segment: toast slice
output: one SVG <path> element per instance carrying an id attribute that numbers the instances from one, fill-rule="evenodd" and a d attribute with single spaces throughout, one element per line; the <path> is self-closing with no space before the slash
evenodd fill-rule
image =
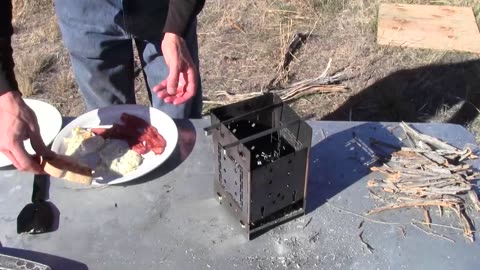
<path id="1" fill-rule="evenodd" d="M 73 182 L 90 185 L 93 180 L 93 171 L 88 167 L 74 160 L 70 157 L 63 155 L 59 155 L 57 154 L 50 157 L 41 157 L 41 165 L 45 172 L 55 177 L 67 180 Z"/>

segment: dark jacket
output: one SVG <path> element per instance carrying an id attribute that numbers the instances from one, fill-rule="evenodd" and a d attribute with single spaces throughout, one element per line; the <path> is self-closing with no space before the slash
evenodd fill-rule
<path id="1" fill-rule="evenodd" d="M 0 95 L 8 91 L 19 91 L 18 86 L 13 72 L 14 64 L 12 55 L 11 38 L 13 33 L 12 22 L 12 0 L 0 0 Z M 163 32 L 170 32 L 182 35 L 195 17 L 203 7 L 205 0 L 169 0 L 169 9 Z"/>

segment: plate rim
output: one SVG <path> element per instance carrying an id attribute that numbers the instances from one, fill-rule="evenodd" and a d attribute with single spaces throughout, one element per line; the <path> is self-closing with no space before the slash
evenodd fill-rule
<path id="1" fill-rule="evenodd" d="M 116 104 L 96 109 L 86 112 L 76 117 L 61 129 L 57 134 L 55 138 L 52 143 L 52 150 L 55 151 L 55 148 L 62 149 L 58 147 L 60 147 L 62 142 L 60 140 L 66 137 L 65 136 L 61 137 L 59 135 L 65 131 L 63 130 L 72 130 L 76 125 L 78 119 L 82 119 L 87 117 L 91 115 L 98 118 L 98 112 L 101 110 L 116 110 L 124 112 L 131 112 L 140 109 L 144 110 L 148 110 L 149 115 L 152 115 L 152 113 L 161 115 L 164 119 L 172 124 L 172 127 L 175 127 L 174 138 L 174 142 L 166 142 L 172 146 L 165 152 L 161 155 L 167 154 L 163 161 L 135 176 L 124 176 L 110 181 L 106 183 L 99 183 L 94 180 L 90 186 L 100 186 L 121 184 L 127 182 L 134 181 L 156 169 L 168 160 L 174 152 L 178 143 L 178 139 L 179 135 L 178 127 L 173 119 L 169 115 L 162 111 L 153 107 L 149 106 L 142 105 L 136 104 Z"/>

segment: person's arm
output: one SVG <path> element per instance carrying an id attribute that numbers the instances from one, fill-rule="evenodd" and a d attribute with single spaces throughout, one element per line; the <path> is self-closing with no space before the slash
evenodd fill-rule
<path id="1" fill-rule="evenodd" d="M 176 105 L 184 103 L 193 97 L 196 93 L 197 87 L 198 69 L 193 62 L 183 37 L 197 15 L 203 7 L 205 0 L 170 0 L 168 13 L 165 26 L 163 30 L 164 36 L 161 46 L 163 55 L 166 63 L 169 68 L 169 74 L 166 80 L 162 81 L 152 89 L 164 102 Z"/>
<path id="2" fill-rule="evenodd" d="M 11 0 L 1 0 L 0 3 L 0 95 L 12 91 L 18 91 L 18 85 L 15 78 L 13 68 L 14 68 L 14 64 L 12 55 L 13 51 L 11 45 L 11 37 L 13 33 L 12 22 L 12 5 Z"/>
<path id="3" fill-rule="evenodd" d="M 191 23 L 192 23 L 196 16 L 201 10 L 206 0 L 169 0 L 169 8 L 167 17 L 165 25 L 163 31 L 165 33 L 173 33 L 178 35 L 183 36 Z"/>
<path id="4" fill-rule="evenodd" d="M 38 161 L 27 153 L 23 144 L 23 140 L 30 139 L 32 146 L 38 155 L 51 155 L 51 151 L 46 146 L 41 138 L 39 126 L 34 112 L 26 105 L 21 96 L 13 71 L 14 65 L 12 54 L 11 37 L 13 33 L 12 22 L 12 7 L 11 0 L 0 0 L 0 150 L 12 163 L 19 170 L 37 173 L 44 173 Z"/>

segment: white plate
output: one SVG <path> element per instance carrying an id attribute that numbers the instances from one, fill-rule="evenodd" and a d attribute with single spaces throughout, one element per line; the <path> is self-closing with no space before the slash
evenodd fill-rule
<path id="1" fill-rule="evenodd" d="M 26 103 L 34 112 L 37 118 L 39 124 L 41 136 L 46 145 L 49 145 L 54 139 L 57 134 L 60 130 L 62 125 L 62 117 L 59 111 L 53 106 L 45 102 L 37 100 L 29 99 L 23 99 Z M 4 154 L 0 153 L 0 167 L 12 165 L 11 161 L 7 158 Z M 35 152 L 30 144 L 30 140 L 25 140 L 24 144 L 26 151 L 30 154 L 35 154 Z"/>
<path id="2" fill-rule="evenodd" d="M 167 160 L 174 150 L 178 140 L 178 131 L 175 123 L 168 115 L 156 109 L 149 107 L 137 105 L 114 105 L 102 109 L 94 110 L 80 116 L 71 122 L 59 132 L 52 145 L 52 150 L 57 153 L 61 154 L 65 153 L 65 146 L 64 139 L 71 136 L 71 131 L 76 127 L 94 127 L 106 125 L 112 125 L 115 123 L 121 123 L 120 118 L 123 113 L 132 114 L 145 120 L 153 126 L 157 128 L 158 132 L 163 136 L 167 144 L 163 153 L 159 155 L 155 155 L 151 153 L 146 154 L 142 163 L 136 170 L 118 178 L 110 179 L 106 182 L 100 177 L 94 178 L 93 185 L 114 184 L 122 183 L 136 179 L 155 169 Z"/>

